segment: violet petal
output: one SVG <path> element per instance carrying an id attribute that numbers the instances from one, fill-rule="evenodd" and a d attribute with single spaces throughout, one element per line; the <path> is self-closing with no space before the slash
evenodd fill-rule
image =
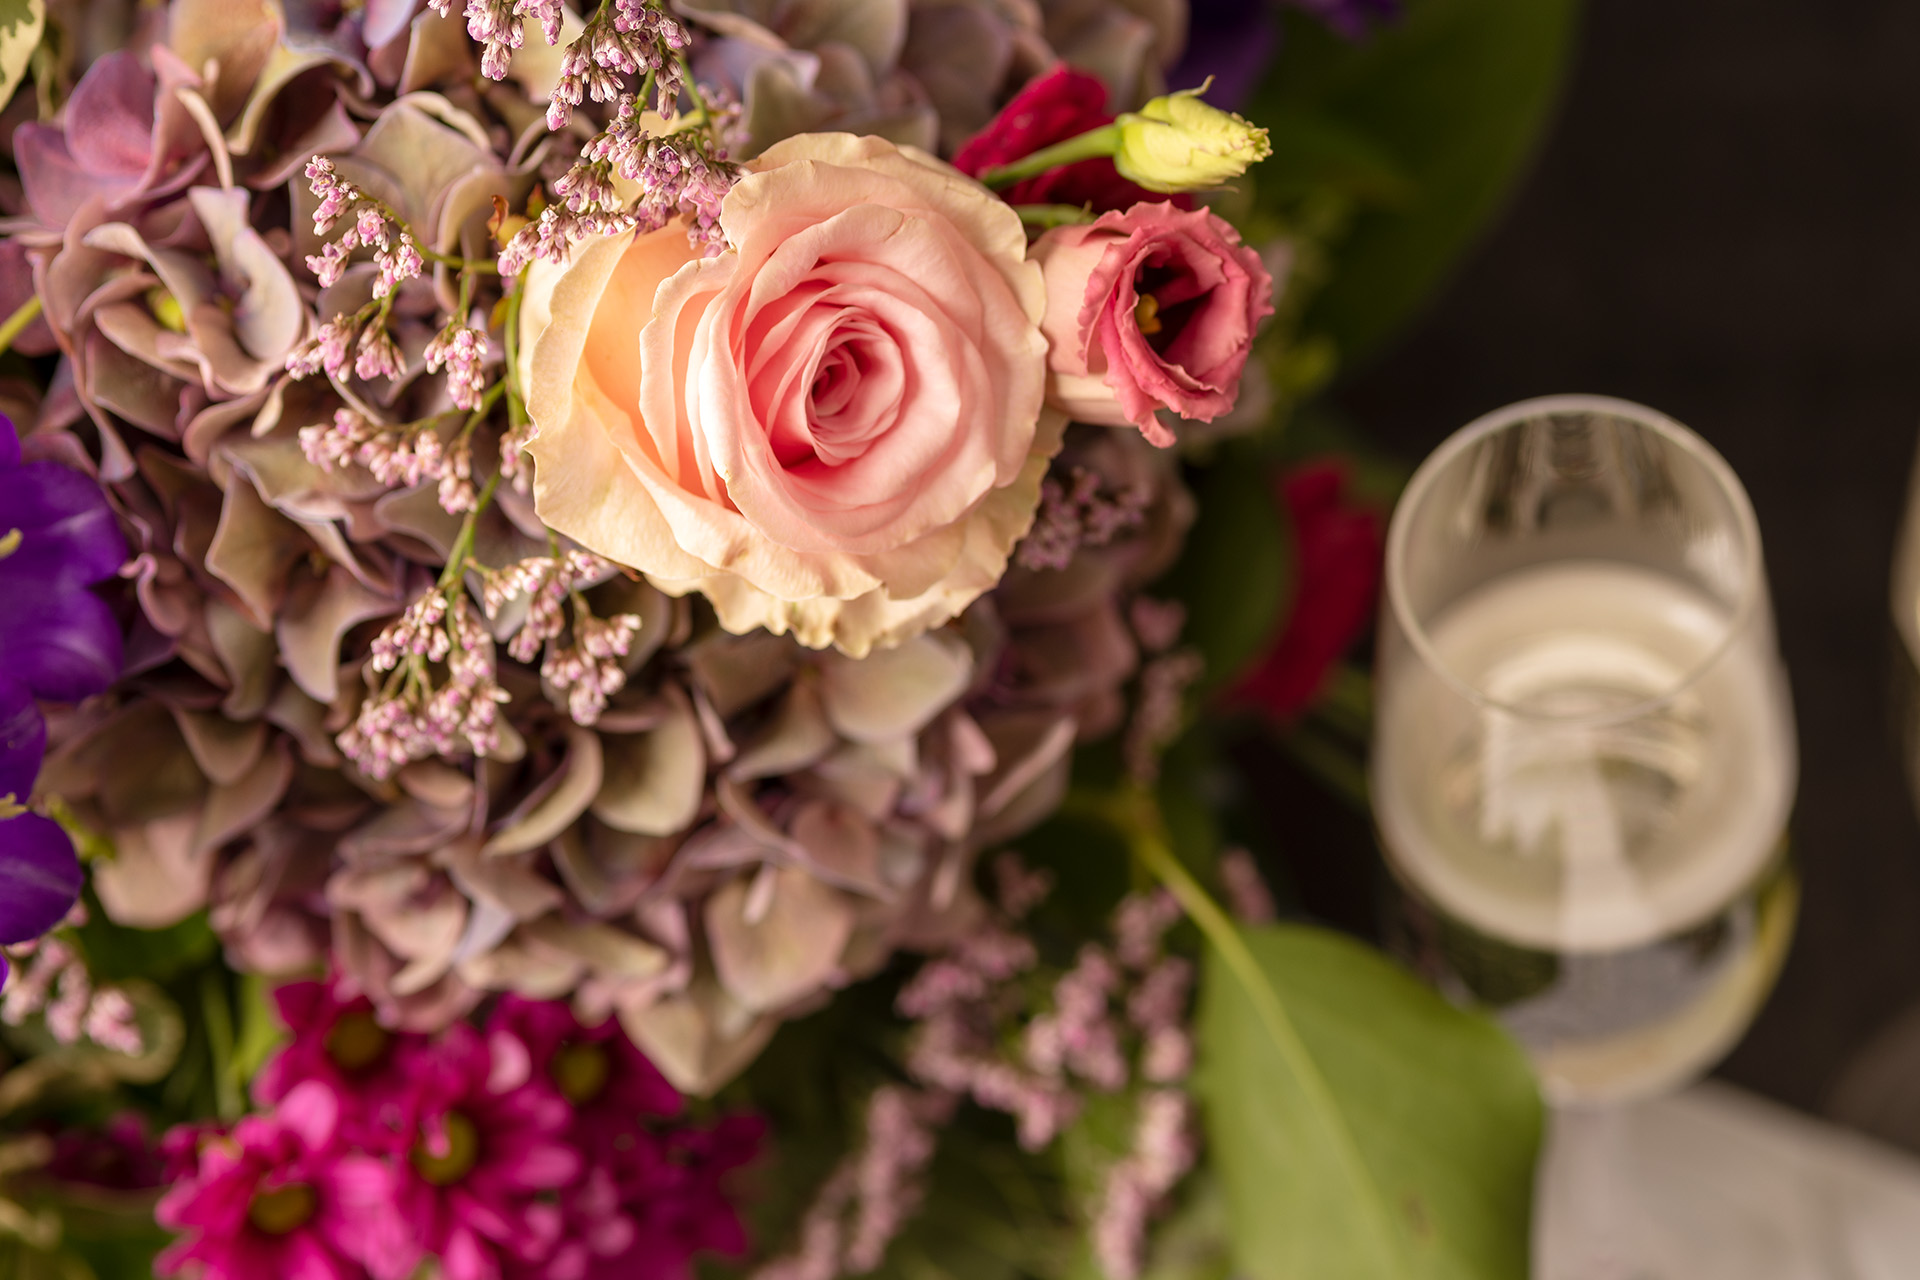
<path id="1" fill-rule="evenodd" d="M 30 794 L 41 763 L 46 741 L 45 721 L 29 689 L 15 680 L 0 678 L 0 797 L 11 795 L 20 803 Z"/>
<path id="2" fill-rule="evenodd" d="M 63 920 L 80 892 L 82 872 L 70 839 L 56 822 L 34 813 L 0 819 L 0 943 L 15 944 L 38 936 Z M 16 805 L 31 793 L 45 743 L 46 731 L 43 718 L 29 691 L 15 680 L 0 680 L 0 797 L 11 796 Z"/>
<path id="3" fill-rule="evenodd" d="M 0 537 L 17 530 L 22 536 L 17 548 L 0 560 L 0 584 L 31 581 L 50 589 L 65 590 L 80 588 L 115 577 L 127 558 L 126 544 L 99 485 L 87 475 L 51 462 L 0 470 Z"/>
<path id="4" fill-rule="evenodd" d="M 0 669 L 26 684 L 38 697 L 60 702 L 76 702 L 105 690 L 121 673 L 122 640 L 117 621 L 104 601 L 86 592 L 49 590 L 38 584 L 15 586 L 4 584 L 5 612 L 0 614 Z"/>
<path id="5" fill-rule="evenodd" d="M 32 813 L 0 821 L 0 944 L 21 943 L 43 934 L 63 921 L 79 895 L 84 877 L 70 837 L 54 820 Z"/>

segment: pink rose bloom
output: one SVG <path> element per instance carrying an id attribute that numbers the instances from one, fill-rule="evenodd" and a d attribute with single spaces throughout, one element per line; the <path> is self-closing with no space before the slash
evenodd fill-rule
<path id="1" fill-rule="evenodd" d="M 160 1224 L 187 1234 L 160 1256 L 156 1269 L 164 1277 L 187 1271 L 206 1280 L 365 1280 L 363 1264 L 411 1254 L 392 1202 L 395 1178 L 386 1162 L 342 1151 L 335 1142 L 340 1103 L 331 1090 L 317 1082 L 303 1083 L 289 1092 L 273 1115 L 243 1118 L 230 1135 L 201 1142 L 194 1166 L 160 1201 L 155 1213 Z"/>
<path id="2" fill-rule="evenodd" d="M 1147 202 L 1085 224 L 1049 229 L 1032 248 L 1046 278 L 1047 302 L 1043 328 L 1050 343 L 1050 401 L 1074 420 L 1113 426 L 1135 425 L 1158 447 L 1172 446 L 1175 436 L 1155 415 L 1164 408 L 1185 419 L 1209 422 L 1233 409 L 1257 325 L 1273 311 L 1273 280 L 1258 254 L 1242 244 L 1234 228 L 1207 209 L 1185 211 L 1163 202 Z"/>
<path id="3" fill-rule="evenodd" d="M 565 268 L 537 262 L 529 273 L 521 320 L 540 518 L 590 550 L 641 571 L 666 592 L 707 594 L 729 631 L 761 627 L 858 656 L 943 623 L 996 583 L 1034 514 L 1048 458 L 1058 449 L 1062 423 L 1043 416 L 1046 375 L 1043 286 L 1016 214 L 983 187 L 927 154 L 874 138 L 824 133 L 790 138 L 765 151 L 723 202 L 728 252 L 696 258 L 683 225 L 584 242 Z"/>

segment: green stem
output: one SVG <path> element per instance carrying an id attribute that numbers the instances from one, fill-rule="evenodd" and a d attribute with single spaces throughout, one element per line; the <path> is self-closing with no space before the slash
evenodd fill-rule
<path id="1" fill-rule="evenodd" d="M 1096 215 L 1084 206 L 1053 204 L 1024 204 L 1012 206 L 1024 225 L 1044 229 L 1058 226 L 1087 224 L 1096 220 Z"/>
<path id="2" fill-rule="evenodd" d="M 1326 1118 L 1329 1137 L 1348 1176 L 1359 1186 L 1376 1187 L 1353 1132 L 1343 1121 L 1341 1109 L 1331 1087 L 1280 998 L 1234 922 L 1177 857 L 1172 848 L 1155 797 L 1143 788 L 1135 787 L 1109 795 L 1070 794 L 1061 812 L 1102 820 L 1127 842 L 1135 858 L 1170 891 L 1244 990 L 1261 1023 L 1313 1110 Z M 1383 1198 L 1376 1197 L 1374 1207 L 1386 1226 L 1392 1221 Z"/>
<path id="3" fill-rule="evenodd" d="M 1059 167 L 1088 159 L 1114 156 L 1119 145 L 1121 134 L 1117 125 L 1109 124 L 1052 145 L 1010 164 L 989 169 L 978 177 L 988 188 L 999 189 Z"/>
<path id="4" fill-rule="evenodd" d="M 36 292 L 0 324 L 0 354 L 6 352 L 24 329 L 42 314 L 44 303 Z"/>
<path id="5" fill-rule="evenodd" d="M 441 252 L 421 245 L 416 238 L 416 249 L 424 259 L 452 267 L 463 272 L 473 272 L 498 275 L 498 268 L 495 263 L 483 260 L 472 260 Z"/>
<path id="6" fill-rule="evenodd" d="M 448 590 L 455 586 L 462 578 L 471 555 L 479 518 L 488 508 L 498 488 L 500 473 L 496 470 L 491 474 L 476 501 L 475 509 L 467 514 L 436 587 L 437 590 Z"/>

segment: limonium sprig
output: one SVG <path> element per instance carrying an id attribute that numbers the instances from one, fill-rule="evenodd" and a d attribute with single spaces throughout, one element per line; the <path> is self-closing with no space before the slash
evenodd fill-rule
<path id="1" fill-rule="evenodd" d="M 963 1100 L 1013 1117 L 1021 1146 L 1036 1151 L 1051 1145 L 1081 1114 L 1091 1094 L 1132 1096 L 1135 1121 L 1127 1148 L 1111 1162 L 1089 1211 L 1091 1245 L 1104 1273 L 1118 1280 L 1135 1280 L 1143 1270 L 1148 1222 L 1195 1161 L 1194 1106 L 1183 1085 L 1193 1066 L 1193 1044 L 1187 1020 L 1194 966 L 1166 949 L 1166 934 L 1183 916 L 1178 902 L 1165 891 L 1132 895 L 1120 903 L 1109 924 L 1109 941 L 1084 944 L 1073 965 L 1048 984 L 1034 982 L 1043 971 L 1036 946 L 1020 921 L 1050 893 L 1051 881 L 1009 853 L 997 861 L 998 911 L 944 955 L 927 963 L 901 992 L 896 1009 L 914 1024 L 906 1066 L 911 1085 L 884 1085 L 869 1099 L 863 1141 L 817 1192 L 800 1230 L 798 1250 L 763 1267 L 753 1280 L 823 1280 L 875 1270 L 917 1204 L 938 1136 Z"/>
<path id="2" fill-rule="evenodd" d="M 528 664 L 546 650 L 540 673 L 557 700 L 563 695 L 571 719 L 584 726 L 596 723 L 609 698 L 625 686 L 627 674 L 621 664 L 641 626 L 641 619 L 632 613 L 603 618 L 596 617 L 582 589 L 614 574 L 614 566 L 597 556 L 578 550 L 562 550 L 555 539 L 550 555 L 523 560 L 502 570 L 483 572 L 483 606 L 489 619 L 496 618 L 509 601 L 523 596 L 529 603 L 526 619 L 508 641 L 509 656 Z M 572 613 L 571 640 L 562 644 L 569 607 Z"/>

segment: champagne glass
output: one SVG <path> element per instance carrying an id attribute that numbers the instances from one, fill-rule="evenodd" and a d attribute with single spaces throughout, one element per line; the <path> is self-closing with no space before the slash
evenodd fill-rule
<path id="1" fill-rule="evenodd" d="M 1448 996 L 1492 1011 L 1528 1050 L 1549 1101 L 1576 1106 L 1617 1102 L 1674 1089 L 1710 1067 L 1741 1035 L 1774 982 L 1790 938 L 1798 891 L 1784 839 L 1798 771 L 1791 707 L 1774 635 L 1756 520 L 1747 496 L 1725 461 L 1690 430 L 1643 406 L 1599 397 L 1554 397 L 1517 404 L 1483 417 L 1449 439 L 1417 471 L 1394 513 L 1388 536 L 1371 783 L 1375 820 L 1392 877 L 1390 927 L 1397 949 Z"/>

